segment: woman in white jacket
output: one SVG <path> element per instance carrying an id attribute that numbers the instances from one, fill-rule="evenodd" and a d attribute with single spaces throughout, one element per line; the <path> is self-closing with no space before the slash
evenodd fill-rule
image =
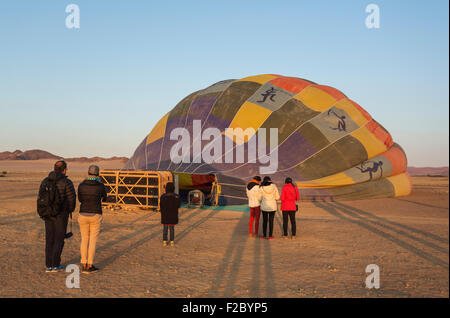
<path id="1" fill-rule="evenodd" d="M 249 226 L 249 235 L 253 237 L 258 236 L 259 224 L 260 214 L 261 190 L 260 188 L 261 178 L 260 176 L 255 176 L 246 187 L 246 192 L 249 202 L 250 213 Z M 254 228 L 253 232 L 253 224 L 255 223 Z"/>
<path id="2" fill-rule="evenodd" d="M 279 193 L 277 188 L 271 181 L 270 177 L 266 176 L 263 180 L 261 187 L 262 200 L 261 201 L 261 209 L 263 217 L 263 238 L 273 239 L 273 225 L 275 213 L 277 210 L 277 202 L 280 198 Z M 267 223 L 269 223 L 269 235 L 267 238 Z"/>

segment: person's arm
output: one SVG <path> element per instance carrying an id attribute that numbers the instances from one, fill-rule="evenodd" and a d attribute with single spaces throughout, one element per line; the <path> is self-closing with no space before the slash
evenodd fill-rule
<path id="1" fill-rule="evenodd" d="M 81 204 L 83 199 L 82 192 L 81 190 L 80 192 L 80 190 L 82 186 L 82 185 L 81 183 L 78 187 L 78 193 L 77 191 L 78 195 L 78 200 Z"/>
<path id="2" fill-rule="evenodd" d="M 160 211 L 161 215 L 166 211 L 165 200 L 165 194 L 162 194 L 160 198 Z"/>
<path id="3" fill-rule="evenodd" d="M 76 194 L 73 183 L 69 180 L 67 178 L 66 182 L 65 195 L 67 201 L 67 205 L 69 210 L 68 212 L 71 213 L 75 210 L 76 204 Z"/>
<path id="4" fill-rule="evenodd" d="M 106 202 L 107 198 L 106 188 L 104 184 L 101 185 L 103 185 L 102 200 L 104 202 Z"/>
<path id="5" fill-rule="evenodd" d="M 177 208 L 179 209 L 181 206 L 181 197 L 180 199 L 179 195 L 177 195 Z"/>
<path id="6" fill-rule="evenodd" d="M 286 192 L 285 187 L 282 188 L 281 199 L 280 197 L 281 201 L 284 201 L 286 198 Z"/>
<path id="7" fill-rule="evenodd" d="M 275 190 L 275 198 L 276 200 L 280 200 L 280 197 L 279 192 L 276 186 L 274 184 Z"/>
<path id="8" fill-rule="evenodd" d="M 299 190 L 297 186 L 295 186 L 296 195 L 297 199 L 297 201 L 300 200 Z"/>
<path id="9" fill-rule="evenodd" d="M 44 189 L 44 185 L 45 185 L 47 181 L 47 177 L 46 179 L 44 179 L 41 183 L 39 188 L 38 197 L 41 197 L 41 195 Z"/>

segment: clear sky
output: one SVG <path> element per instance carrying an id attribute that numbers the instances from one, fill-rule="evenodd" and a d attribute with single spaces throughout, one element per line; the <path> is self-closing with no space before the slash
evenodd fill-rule
<path id="1" fill-rule="evenodd" d="M 419 1 L 337 0 L 321 1 L 242 1 L 107 1 L 57 0 L 35 1 L 0 1 L 0 151 L 13 150 L 43 149 L 62 156 L 131 156 L 137 146 L 160 118 L 186 95 L 221 80 L 268 73 L 299 77 L 335 87 L 357 102 L 385 127 L 406 151 L 410 166 L 447 166 L 449 162 L 449 19 L 448 0 Z M 66 5 L 76 3 L 80 9 L 80 29 L 69 29 L 65 27 Z M 366 7 L 371 2 L 380 7 L 380 29 L 369 29 L 365 27 Z"/>

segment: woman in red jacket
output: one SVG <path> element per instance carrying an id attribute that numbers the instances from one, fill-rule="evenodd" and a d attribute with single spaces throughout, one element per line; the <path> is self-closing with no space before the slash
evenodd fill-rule
<path id="1" fill-rule="evenodd" d="M 298 209 L 296 202 L 300 199 L 299 192 L 297 186 L 292 183 L 292 179 L 288 177 L 285 180 L 285 184 L 283 187 L 281 197 L 281 208 L 283 215 L 283 236 L 286 240 L 289 237 L 287 232 L 288 228 L 288 216 L 291 222 L 291 232 L 292 234 L 291 238 L 294 239 L 296 238 L 296 227 L 295 214 Z"/>

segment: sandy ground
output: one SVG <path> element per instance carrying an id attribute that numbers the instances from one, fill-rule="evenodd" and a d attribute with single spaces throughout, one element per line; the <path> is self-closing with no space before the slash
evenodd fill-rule
<path id="1" fill-rule="evenodd" d="M 46 173 L 37 171 L 41 165 L 21 166 L 15 163 L 7 167 L 4 163 L 0 170 L 8 170 L 7 177 L 0 178 L 0 297 L 449 297 L 449 219 L 448 178 L 414 177 L 414 191 L 409 197 L 358 201 L 305 203 L 297 214 L 298 240 L 281 240 L 281 217 L 278 212 L 275 221 L 275 240 L 270 241 L 248 237 L 248 212 L 199 209 L 181 209 L 180 223 L 176 228 L 176 247 L 162 247 L 162 231 L 158 212 L 141 211 L 106 210 L 95 263 L 102 270 L 89 275 L 81 274 L 80 289 L 68 289 L 65 284 L 67 273 L 44 273 L 44 225 L 35 212 L 35 201 L 39 183 Z M 78 226 L 74 221 L 74 237 L 66 241 L 62 258 L 65 265 L 78 263 L 80 238 Z M 367 289 L 364 284 L 366 276 L 365 269 L 368 264 L 377 264 L 380 269 L 380 289 Z M 82 180 L 85 166 L 69 165 L 69 176 L 76 185 Z"/>

